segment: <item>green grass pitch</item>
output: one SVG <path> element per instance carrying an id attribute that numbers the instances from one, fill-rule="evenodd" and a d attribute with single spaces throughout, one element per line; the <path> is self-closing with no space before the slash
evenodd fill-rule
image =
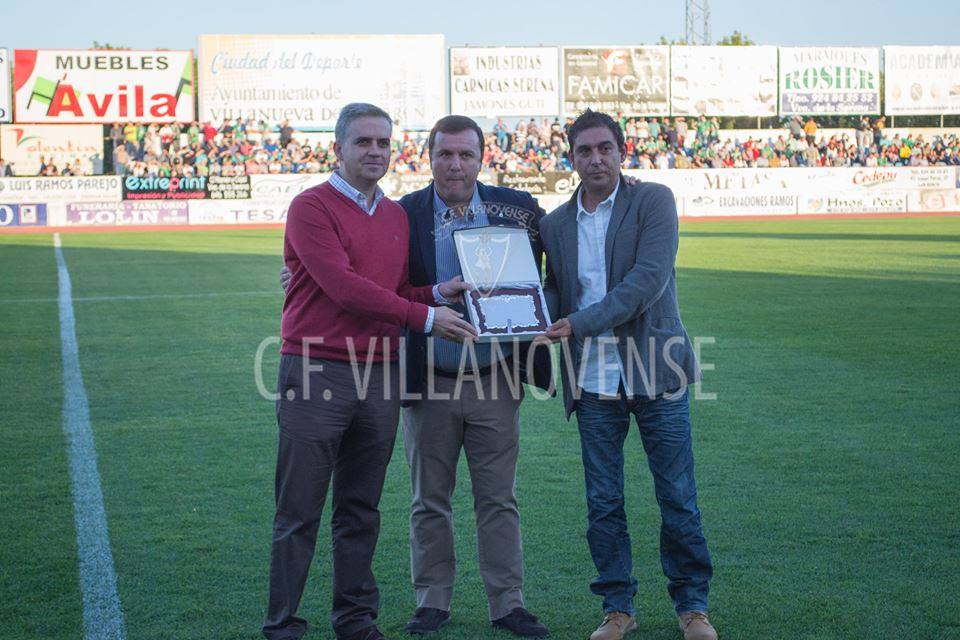
<path id="1" fill-rule="evenodd" d="M 683 316 L 690 335 L 716 338 L 701 349 L 708 370 L 702 390 L 719 398 L 692 403 L 701 510 L 715 565 L 710 608 L 721 638 L 860 638 L 921 639 L 960 638 L 960 342 L 960 218 L 683 223 L 677 278 Z M 265 606 L 276 438 L 272 404 L 258 397 L 254 383 L 254 354 L 261 339 L 279 334 L 280 230 L 239 230 L 63 235 L 64 254 L 72 277 L 81 365 L 86 384 L 127 638 L 138 639 L 256 639 Z M 0 620 L 2 638 L 81 639 L 82 609 L 67 456 L 61 422 L 62 389 L 56 267 L 51 235 L 0 235 Z M 593 571 L 585 540 L 585 504 L 576 427 L 564 421 L 559 402 L 528 399 L 523 408 L 518 489 L 526 548 L 526 602 L 560 640 L 585 638 L 601 619 L 599 600 L 587 591 Z M 659 517 L 636 430 L 628 440 L 628 509 L 634 545 L 639 635 L 644 640 L 679 638 L 657 557 Z M 395 639 L 414 608 L 407 546 L 408 478 L 399 438 L 382 503 L 383 525 L 375 566 L 382 592 L 381 627 Z M 468 474 L 462 464 L 455 506 L 460 568 L 451 621 L 438 638 L 508 638 L 489 628 L 477 565 Z M 328 512 L 301 610 L 313 626 L 308 638 L 331 638 Z M 268 386 L 275 380 L 277 356 L 272 346 L 263 367 Z"/>

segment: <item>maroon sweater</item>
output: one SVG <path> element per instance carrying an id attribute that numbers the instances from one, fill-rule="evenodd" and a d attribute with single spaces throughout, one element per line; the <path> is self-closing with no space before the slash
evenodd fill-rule
<path id="1" fill-rule="evenodd" d="M 396 359 L 401 325 L 417 332 L 423 332 L 428 315 L 428 305 L 433 303 L 432 286 L 412 287 L 408 280 L 409 227 L 406 214 L 399 204 L 383 197 L 372 216 L 328 183 L 305 190 L 289 206 L 284 239 L 284 260 L 292 275 L 284 302 L 282 316 L 282 353 L 304 355 L 304 341 L 309 338 L 310 357 L 344 361 L 351 361 L 350 345 L 352 340 L 354 357 L 362 363 Z M 385 349 L 385 338 L 389 338 L 389 349 Z"/>

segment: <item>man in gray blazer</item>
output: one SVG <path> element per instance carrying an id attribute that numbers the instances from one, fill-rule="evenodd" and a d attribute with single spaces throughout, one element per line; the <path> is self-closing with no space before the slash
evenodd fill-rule
<path id="1" fill-rule="evenodd" d="M 582 183 L 570 201 L 541 220 L 541 238 L 548 257 L 544 290 L 551 317 L 557 319 L 544 338 L 564 343 L 561 364 L 566 415 L 577 412 L 588 505 L 588 543 L 598 574 L 591 584 L 592 592 L 603 597 L 604 619 L 590 640 L 618 640 L 637 627 L 633 599 L 637 589 L 624 504 L 624 443 L 633 414 L 638 424 L 661 511 L 661 564 L 685 640 L 714 640 L 717 636 L 707 617 L 707 596 L 712 567 L 697 505 L 687 386 L 700 378 L 700 372 L 678 309 L 674 265 L 678 244 L 678 221 L 673 193 L 666 186 L 650 183 L 627 184 L 619 172 L 625 150 L 623 132 L 610 115 L 586 110 L 569 129 L 570 156 Z"/>

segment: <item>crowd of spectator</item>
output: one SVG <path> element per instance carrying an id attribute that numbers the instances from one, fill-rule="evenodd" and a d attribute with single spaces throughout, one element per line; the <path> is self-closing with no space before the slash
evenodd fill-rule
<path id="1" fill-rule="evenodd" d="M 792 118 L 787 124 L 787 133 L 741 139 L 721 135 L 718 118 L 621 118 L 620 124 L 625 136 L 624 169 L 651 169 L 779 167 L 905 166 L 960 165 L 960 137 L 955 135 L 939 136 L 918 136 L 885 135 L 885 117 L 872 121 L 864 117 L 852 136 L 846 133 L 824 136 L 814 119 Z M 562 125 L 559 121 L 537 123 L 533 118 L 527 123 L 521 122 L 510 132 L 501 119 L 487 138 L 485 166 L 498 171 L 528 171 L 571 170 L 566 133 L 571 120 Z"/>
<path id="2" fill-rule="evenodd" d="M 90 173 L 89 169 L 84 169 L 84 164 L 78 157 L 74 157 L 71 161 L 61 162 L 61 166 L 57 166 L 55 159 L 40 156 L 39 161 L 39 169 L 35 174 L 39 176 L 82 176 Z M 5 161 L 0 156 L 0 177 L 14 177 L 19 175 L 12 164 Z"/>
<path id="3" fill-rule="evenodd" d="M 722 134 L 718 118 L 619 118 L 626 145 L 624 169 L 725 168 L 731 167 L 902 166 L 960 165 L 960 136 L 886 135 L 885 118 L 863 119 L 853 133 L 824 135 L 814 119 L 795 117 L 785 122 L 784 129 L 739 139 Z M 123 175 L 192 176 L 331 172 L 336 166 L 332 137 L 302 134 L 283 121 L 278 127 L 252 120 L 233 120 L 216 127 L 209 123 L 173 124 L 115 124 L 109 131 L 114 174 Z M 532 119 L 509 126 L 501 118 L 485 136 L 483 169 L 495 172 L 571 171 L 567 131 L 573 119 Z M 391 173 L 425 173 L 430 171 L 425 132 L 405 132 L 395 127 Z M 78 175 L 83 172 L 78 160 L 59 168 L 52 162 L 42 162 L 40 175 Z"/>
<path id="4" fill-rule="evenodd" d="M 130 123 L 113 125 L 110 132 L 114 173 L 121 175 L 197 176 L 218 175 L 228 176 L 273 173 L 323 173 L 332 171 L 336 163 L 332 144 L 313 147 L 296 139 L 294 130 L 286 121 L 275 127 L 260 121 L 230 120 L 217 127 L 209 123 L 147 125 Z"/>

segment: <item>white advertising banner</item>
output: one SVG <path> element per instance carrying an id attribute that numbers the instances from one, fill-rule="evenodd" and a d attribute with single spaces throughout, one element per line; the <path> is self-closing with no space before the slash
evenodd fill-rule
<path id="1" fill-rule="evenodd" d="M 700 116 L 776 116 L 777 76 L 777 47 L 767 46 L 672 46 L 671 51 L 671 102 L 673 115 Z"/>
<path id="2" fill-rule="evenodd" d="M 799 214 L 837 214 L 860 213 L 902 213 L 908 211 L 907 191 L 892 190 L 874 191 L 845 192 L 831 191 L 821 194 L 802 194 L 799 199 L 798 210 Z"/>
<path id="3" fill-rule="evenodd" d="M 472 117 L 522 116 L 553 116 L 559 114 L 559 50 L 555 47 L 477 47 L 477 48 L 450 48 L 450 86 L 451 112 Z"/>
<path id="4" fill-rule="evenodd" d="M 285 222 L 290 200 L 284 199 L 276 200 L 241 200 L 225 201 L 195 200 L 189 201 L 189 224 L 194 225 L 247 224 L 265 224 Z"/>
<path id="5" fill-rule="evenodd" d="M 732 191 L 721 193 L 704 193 L 696 195 L 684 196 L 684 215 L 689 217 L 708 216 L 793 215 L 797 214 L 798 196 L 792 193 L 766 193 L 750 191 Z"/>
<path id="6" fill-rule="evenodd" d="M 630 170 L 624 173 L 634 176 L 643 181 L 655 182 L 668 186 L 677 194 L 683 195 L 704 192 L 718 192 L 756 190 L 768 192 L 791 191 L 794 185 L 800 181 L 800 177 L 797 173 L 800 169 L 732 169 Z"/>
<path id="7" fill-rule="evenodd" d="M 251 194 L 251 200 L 270 201 L 283 201 L 288 202 L 305 189 L 321 184 L 329 178 L 329 173 L 322 174 L 255 174 L 250 176 Z"/>
<path id="8" fill-rule="evenodd" d="M 827 175 L 833 182 L 856 188 L 878 190 L 901 189 L 950 189 L 956 187 L 956 167 L 944 166 L 931 166 L 929 167 L 879 167 L 873 168 L 855 167 L 840 169 L 827 169 Z M 814 168 L 806 171 L 816 171 Z"/>
<path id="9" fill-rule="evenodd" d="M 188 51 L 82 50 L 18 50 L 14 54 L 14 82 L 15 122 L 20 123 L 46 123 L 187 122 L 195 119 L 192 53 Z"/>
<path id="10" fill-rule="evenodd" d="M 793 114 L 880 114 L 880 49 L 865 47 L 781 47 L 779 51 L 780 99 L 780 113 L 784 115 Z"/>
<path id="11" fill-rule="evenodd" d="M 628 47 L 567 47 L 563 49 L 563 113 L 574 116 L 588 108 L 613 113 L 628 115 L 669 115 L 669 46 L 663 45 Z"/>
<path id="12" fill-rule="evenodd" d="M 5 48 L 0 48 L 0 123 L 7 123 L 12 122 L 12 105 L 11 96 L 9 50 Z"/>
<path id="13" fill-rule="evenodd" d="M 679 215 L 694 216 L 777 215 L 800 214 L 869 214 L 923 212 L 960 212 L 960 184 L 955 166 L 928 167 L 727 169 L 685 170 L 633 170 L 625 172 L 643 181 L 663 184 L 671 188 L 677 198 Z"/>
<path id="14" fill-rule="evenodd" d="M 397 200 L 408 194 L 426 187 L 432 182 L 432 173 L 426 173 L 409 174 L 397 173 L 388 173 L 379 182 L 380 187 L 389 198 Z"/>
<path id="15" fill-rule="evenodd" d="M 960 46 L 885 46 L 884 51 L 885 89 L 885 113 L 891 115 L 936 115 L 960 113 Z"/>
<path id="16" fill-rule="evenodd" d="M 0 155 L 7 163 L 11 164 L 14 175 L 25 176 L 37 175 L 41 167 L 41 160 L 58 168 L 61 172 L 66 167 L 73 168 L 78 165 L 82 175 L 94 175 L 103 173 L 103 155 L 104 139 L 102 126 L 96 125 L 2 125 L 0 129 Z"/>
<path id="17" fill-rule="evenodd" d="M 560 206 L 565 206 L 570 199 L 570 195 L 550 194 L 546 194 L 542 195 L 537 195 L 536 199 L 541 208 L 543 208 L 548 214 L 551 213 Z"/>
<path id="18" fill-rule="evenodd" d="M 954 167 L 937 166 L 933 167 L 877 167 L 740 169 L 639 170 L 632 170 L 625 172 L 642 180 L 664 184 L 679 193 L 717 192 L 746 190 L 777 192 L 809 193 L 828 190 L 845 192 L 859 190 L 956 189 L 956 171 Z"/>
<path id="19" fill-rule="evenodd" d="M 350 102 L 368 102 L 384 108 L 405 129 L 429 129 L 445 111 L 445 56 L 443 35 L 201 35 L 199 39 L 199 98 L 200 120 L 218 122 L 234 118 L 262 120 L 274 125 L 286 119 L 292 127 L 333 127 L 342 107 Z"/>
<path id="20" fill-rule="evenodd" d="M 0 178 L 0 203 L 103 202 L 117 202 L 122 199 L 121 178 L 117 176 L 77 176 L 65 177 Z"/>
<path id="21" fill-rule="evenodd" d="M 184 225 L 188 224 L 188 210 L 187 203 L 182 201 L 132 201 L 127 200 L 119 202 L 91 202 L 66 204 L 63 225 L 68 226 L 81 226 Z"/>
<path id="22" fill-rule="evenodd" d="M 908 196 L 909 208 L 910 212 L 929 213 L 960 213 L 960 189 L 945 189 L 943 190 L 917 190 L 909 192 Z"/>

